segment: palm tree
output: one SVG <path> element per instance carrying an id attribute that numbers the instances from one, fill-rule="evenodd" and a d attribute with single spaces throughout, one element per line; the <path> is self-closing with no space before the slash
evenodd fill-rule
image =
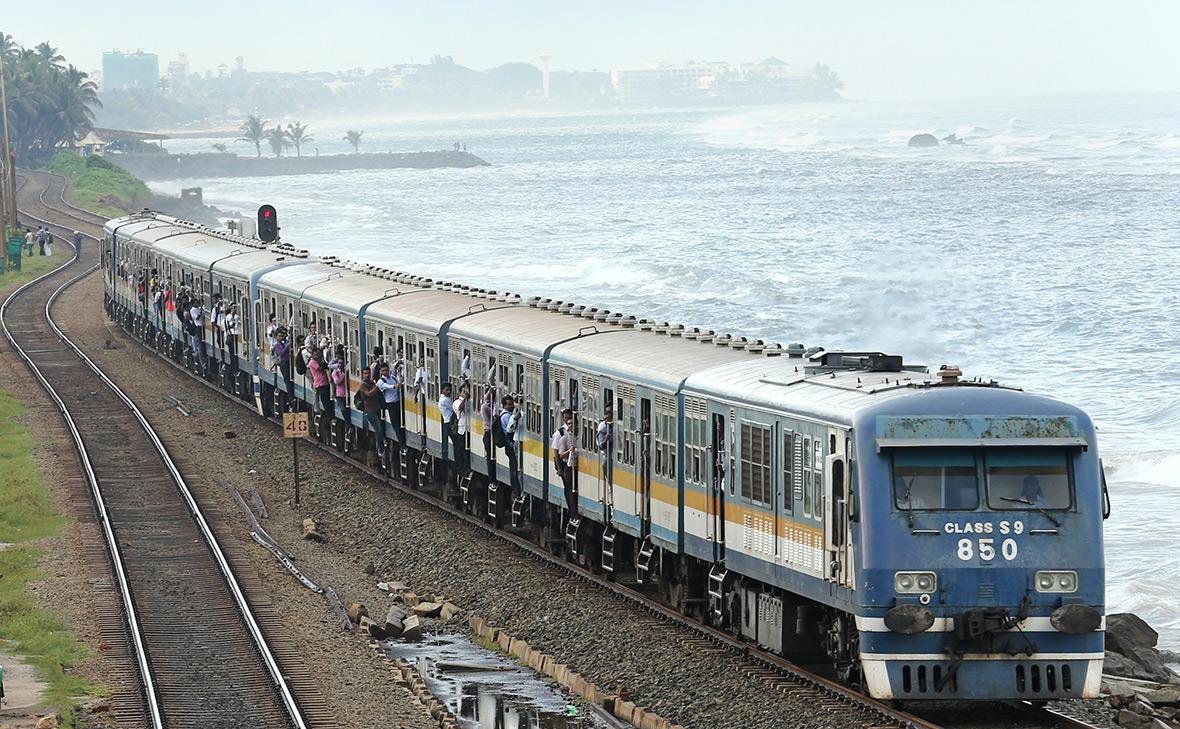
<path id="1" fill-rule="evenodd" d="M 290 146 L 287 133 L 282 127 L 276 126 L 266 132 L 266 139 L 270 146 L 276 157 L 280 157 L 284 149 Z"/>
<path id="2" fill-rule="evenodd" d="M 288 138 L 296 150 L 297 157 L 301 156 L 301 144 L 314 141 L 314 137 L 308 132 L 310 128 L 297 121 L 288 125 L 286 132 Z"/>
<path id="3" fill-rule="evenodd" d="M 359 153 L 359 145 L 361 141 L 361 138 L 364 132 L 360 131 L 349 130 L 343 139 L 351 144 L 354 149 L 354 153 Z"/>
<path id="4" fill-rule="evenodd" d="M 33 49 L 19 47 L 8 35 L 0 34 L 0 53 L 4 54 L 4 81 L 7 88 L 10 141 L 20 163 L 33 165 L 48 160 L 61 145 L 73 143 L 84 136 L 92 127 L 94 119 L 93 109 L 101 106 L 97 96 L 97 87 L 84 72 L 65 64 L 65 59 L 52 47 L 45 42 Z"/>
<path id="5" fill-rule="evenodd" d="M 263 120 L 257 115 L 250 115 L 240 128 L 243 135 L 237 141 L 253 142 L 256 147 L 256 156 L 261 158 L 261 144 L 263 140 L 267 138 L 267 122 Z"/>
<path id="6" fill-rule="evenodd" d="M 211 146 L 217 153 L 222 154 L 227 154 L 228 150 L 227 146 L 223 143 L 215 143 Z"/>

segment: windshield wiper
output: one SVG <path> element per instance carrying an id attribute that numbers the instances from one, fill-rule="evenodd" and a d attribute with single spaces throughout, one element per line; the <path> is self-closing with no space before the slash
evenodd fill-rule
<path id="1" fill-rule="evenodd" d="M 1060 527 L 1062 525 L 1056 517 L 1034 502 L 1027 499 L 1016 497 L 999 497 L 1004 501 L 1025 504 L 1035 509 L 1051 521 L 1056 527 Z"/>

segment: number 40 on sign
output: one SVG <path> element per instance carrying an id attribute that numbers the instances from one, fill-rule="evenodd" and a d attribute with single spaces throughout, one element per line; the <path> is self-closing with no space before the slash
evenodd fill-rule
<path id="1" fill-rule="evenodd" d="M 308 413 L 283 413 L 283 434 L 285 438 L 302 438 L 309 435 Z"/>

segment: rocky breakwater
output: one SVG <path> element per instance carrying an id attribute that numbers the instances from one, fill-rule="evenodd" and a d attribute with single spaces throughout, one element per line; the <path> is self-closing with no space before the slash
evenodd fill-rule
<path id="1" fill-rule="evenodd" d="M 1106 649 L 1102 690 L 1110 707 L 1117 712 L 1116 720 L 1119 726 L 1134 729 L 1167 729 L 1180 728 L 1180 677 L 1166 664 L 1180 662 L 1180 655 L 1157 649 L 1158 633 L 1136 615 L 1128 613 L 1108 615 L 1105 637 Z"/>
<path id="2" fill-rule="evenodd" d="M 244 157 L 233 154 L 110 154 L 109 158 L 143 180 L 192 179 L 219 177 L 273 176 L 321 173 L 365 169 L 399 169 L 469 168 L 489 166 L 488 162 L 473 154 L 463 151 L 441 150 L 398 153 L 369 153 L 288 157 Z"/>

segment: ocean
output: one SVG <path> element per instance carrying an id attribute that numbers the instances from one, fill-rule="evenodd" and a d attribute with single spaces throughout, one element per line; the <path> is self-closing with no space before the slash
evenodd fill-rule
<path id="1" fill-rule="evenodd" d="M 311 251 L 524 295 L 539 295 L 772 341 L 901 354 L 909 362 L 959 365 L 967 377 L 983 376 L 1076 403 L 1097 422 L 1114 508 L 1105 530 L 1109 611 L 1135 611 L 1161 631 L 1161 645 L 1180 649 L 1180 604 L 1174 598 L 1180 570 L 1174 515 L 1180 508 L 1180 366 L 1180 279 L 1177 231 L 1180 214 L 1180 95 L 891 102 L 862 101 L 765 107 L 570 114 L 527 114 L 364 122 L 310 121 L 315 138 L 304 154 L 346 152 L 345 129 L 364 129 L 361 151 L 440 149 L 461 141 L 493 166 L 466 170 L 378 170 L 302 176 L 178 181 L 153 185 L 164 192 L 199 183 L 209 204 L 248 212 L 264 201 L 278 206 L 284 240 Z M 913 150 L 905 142 L 917 132 L 956 133 L 966 144 Z M 210 151 L 214 138 L 168 142 L 170 152 Z M 230 142 L 231 151 L 253 153 L 249 144 Z"/>

